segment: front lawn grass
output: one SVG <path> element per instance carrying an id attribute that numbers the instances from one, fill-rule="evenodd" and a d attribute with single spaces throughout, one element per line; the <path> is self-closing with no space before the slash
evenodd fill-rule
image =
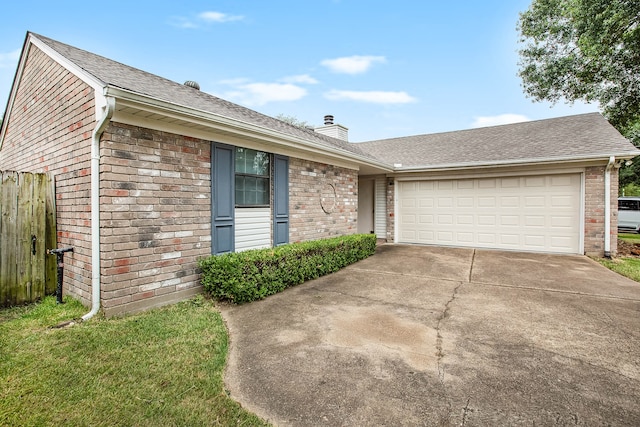
<path id="1" fill-rule="evenodd" d="M 37 426 L 186 426 L 219 425 L 264 426 L 268 424 L 242 408 L 227 395 L 222 381 L 228 346 L 227 332 L 220 314 L 209 300 L 201 297 L 141 314 L 121 318 L 97 319 L 63 328 L 50 328 L 63 321 L 79 317 L 87 311 L 80 303 L 69 298 L 64 305 L 57 305 L 54 297 L 47 297 L 40 304 L 0 310 L 0 426 Z"/>
<path id="2" fill-rule="evenodd" d="M 613 259 L 597 259 L 601 264 L 613 271 L 638 282 L 640 282 L 640 259 L 636 258 L 617 258 Z"/>
<path id="3" fill-rule="evenodd" d="M 629 242 L 630 243 L 640 243 L 640 233 L 618 233 L 618 238 Z"/>
<path id="4" fill-rule="evenodd" d="M 640 259 L 638 258 L 626 257 L 623 255 L 619 257 L 611 259 L 597 258 L 596 260 L 609 269 L 635 281 L 640 282 Z M 640 243 L 640 234 L 636 233 L 618 233 L 618 239 L 626 243 L 635 244 Z"/>

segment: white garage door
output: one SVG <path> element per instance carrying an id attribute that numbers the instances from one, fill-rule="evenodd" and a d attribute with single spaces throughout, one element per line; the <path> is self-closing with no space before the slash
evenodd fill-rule
<path id="1" fill-rule="evenodd" d="M 423 181 L 398 181 L 398 242 L 545 252 L 562 253 L 580 253 L 580 232 L 581 174 L 554 175 Z"/>

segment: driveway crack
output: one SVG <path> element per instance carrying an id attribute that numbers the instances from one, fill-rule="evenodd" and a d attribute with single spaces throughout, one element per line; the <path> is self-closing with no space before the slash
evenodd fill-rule
<path id="1" fill-rule="evenodd" d="M 473 270 L 475 259 L 476 254 L 476 250 L 474 248 L 472 255 L 468 279 L 468 283 L 471 283 Z"/>
<path id="2" fill-rule="evenodd" d="M 447 301 L 441 314 L 438 318 L 436 328 L 436 350 L 438 373 L 441 383 L 443 383 L 445 373 L 444 368 L 442 365 L 442 360 L 445 355 L 442 344 L 443 340 L 443 337 L 441 332 L 441 328 L 444 320 L 449 317 L 450 307 L 452 303 L 456 298 L 458 291 L 465 282 L 459 282 L 452 292 L 451 298 Z"/>

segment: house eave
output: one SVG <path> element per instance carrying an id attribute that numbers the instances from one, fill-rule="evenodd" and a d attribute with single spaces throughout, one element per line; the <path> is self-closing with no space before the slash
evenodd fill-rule
<path id="1" fill-rule="evenodd" d="M 434 165 L 409 166 L 405 167 L 400 166 L 394 167 L 394 173 L 400 173 L 433 172 L 463 170 L 484 169 L 494 167 L 540 166 L 575 164 L 578 163 L 601 162 L 605 164 L 612 155 L 618 160 L 627 160 L 640 155 L 640 150 L 605 154 L 564 157 L 512 160 L 476 162 L 442 164 Z"/>
<path id="2" fill-rule="evenodd" d="M 117 103 L 123 108 L 131 108 L 172 118 L 181 120 L 225 133 L 230 133 L 260 140 L 272 144 L 276 144 L 280 146 L 298 149 L 320 154 L 342 160 L 379 169 L 385 172 L 392 172 L 393 168 L 388 164 L 337 148 L 316 144 L 308 140 L 279 132 L 272 129 L 207 111 L 192 108 L 141 94 L 125 89 L 112 86 L 105 86 L 102 92 L 103 97 L 110 96 L 115 98 Z"/>

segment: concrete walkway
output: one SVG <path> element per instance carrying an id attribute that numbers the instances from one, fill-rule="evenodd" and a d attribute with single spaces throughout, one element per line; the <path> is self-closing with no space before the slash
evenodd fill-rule
<path id="1" fill-rule="evenodd" d="M 389 245 L 381 245 L 374 256 L 331 275 L 304 284 L 253 304 L 221 307 L 230 332 L 231 346 L 226 381 L 231 396 L 247 408 L 278 426 L 587 425 L 640 425 L 640 284 L 618 276 L 586 257 L 515 253 L 467 249 Z"/>

